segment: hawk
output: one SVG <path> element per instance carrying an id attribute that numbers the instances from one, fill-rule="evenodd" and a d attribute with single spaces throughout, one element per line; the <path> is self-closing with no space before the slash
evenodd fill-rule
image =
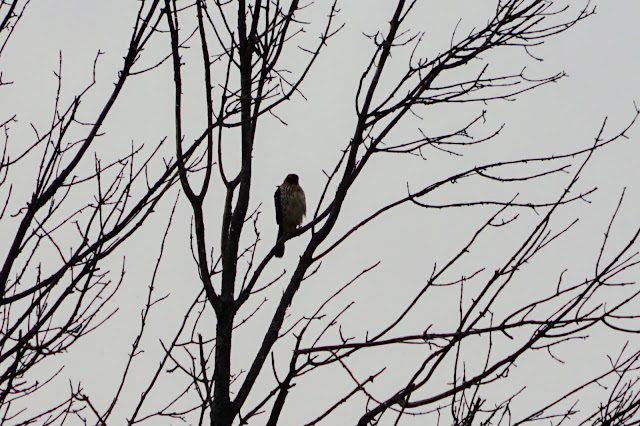
<path id="1" fill-rule="evenodd" d="M 306 201 L 304 192 L 299 185 L 299 177 L 295 174 L 289 174 L 275 192 L 274 196 L 276 215 L 276 221 L 279 226 L 276 246 L 274 252 L 274 256 L 281 258 L 284 254 L 284 239 L 289 238 L 297 229 L 306 213 Z"/>

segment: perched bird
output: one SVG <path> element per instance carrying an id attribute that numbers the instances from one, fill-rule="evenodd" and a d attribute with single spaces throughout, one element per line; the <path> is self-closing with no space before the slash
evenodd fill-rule
<path id="1" fill-rule="evenodd" d="M 301 223 L 306 213 L 306 201 L 304 192 L 299 185 L 299 177 L 295 174 L 289 174 L 275 192 L 274 196 L 276 215 L 276 220 L 279 227 L 278 231 L 277 242 L 274 253 L 275 257 L 282 257 L 285 249 L 284 242 L 279 240 L 290 237 Z"/>

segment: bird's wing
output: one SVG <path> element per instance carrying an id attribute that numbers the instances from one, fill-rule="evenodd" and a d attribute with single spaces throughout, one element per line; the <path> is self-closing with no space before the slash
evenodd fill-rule
<path id="1" fill-rule="evenodd" d="M 302 206 L 302 212 L 303 216 L 306 216 L 306 199 L 304 191 L 300 187 Z"/>
<path id="2" fill-rule="evenodd" d="M 278 188 L 274 194 L 274 200 L 276 215 L 276 221 L 279 225 L 282 221 L 282 210 L 281 195 L 281 191 L 279 186 Z"/>
<path id="3" fill-rule="evenodd" d="M 298 201 L 300 202 L 300 206 L 302 213 L 302 217 L 306 216 L 307 214 L 307 200 L 305 196 L 304 197 L 304 192 L 301 187 L 298 196 Z"/>

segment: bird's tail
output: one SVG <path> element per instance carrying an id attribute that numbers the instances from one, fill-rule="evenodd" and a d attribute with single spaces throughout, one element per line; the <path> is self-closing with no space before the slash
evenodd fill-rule
<path id="1" fill-rule="evenodd" d="M 283 237 L 283 229 L 281 225 L 278 230 L 277 242 L 274 251 L 274 256 L 279 258 L 283 257 L 285 249 L 284 241 L 280 241 Z"/>

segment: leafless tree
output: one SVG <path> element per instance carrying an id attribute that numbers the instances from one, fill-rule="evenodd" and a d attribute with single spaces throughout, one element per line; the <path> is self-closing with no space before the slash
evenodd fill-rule
<path id="1" fill-rule="evenodd" d="M 305 416 L 304 424 L 424 424 L 523 424 L 543 421 L 609 425 L 638 423 L 638 350 L 628 345 L 607 369 L 565 393 L 557 392 L 546 405 L 516 407 L 522 391 L 510 378 L 529 355 L 545 352 L 556 361 L 555 351 L 595 330 L 620 335 L 638 332 L 635 302 L 640 291 L 629 275 L 637 263 L 637 228 L 620 247 L 609 243 L 624 196 L 614 210 L 594 266 L 582 280 L 544 275 L 544 284 L 525 298 L 512 299 L 519 286 L 544 251 L 571 232 L 577 221 L 555 222 L 558 215 L 578 215 L 578 207 L 595 190 L 578 185 L 591 158 L 626 135 L 639 114 L 612 134 L 605 118 L 594 142 L 575 150 L 561 147 L 551 155 L 495 160 L 468 167 L 453 163 L 445 176 L 422 182 L 383 206 L 360 212 L 362 218 L 346 227 L 337 225 L 357 187 L 367 187 L 366 171 L 393 155 L 419 158 L 434 150 L 458 156 L 493 142 L 503 128 L 484 131 L 486 107 L 560 80 L 564 73 L 533 79 L 524 72 L 493 74 L 489 54 L 510 48 L 522 50 L 536 60 L 532 49 L 593 15 L 589 3 L 564 8 L 545 0 L 498 0 L 485 24 L 464 33 L 453 27 L 450 45 L 428 59 L 422 30 L 407 23 L 417 12 L 420 1 L 394 1 L 388 27 L 368 36 L 373 48 L 357 86 L 353 129 L 347 134 L 335 164 L 321 165 L 327 179 L 307 222 L 291 238 L 307 239 L 292 272 L 273 273 L 275 241 L 262 242 L 261 231 L 276 228 L 259 217 L 264 208 L 255 195 L 255 148 L 266 143 L 257 124 L 269 119 L 287 120 L 276 112 L 286 102 L 303 99 L 303 84 L 314 64 L 341 29 L 338 1 L 320 2 L 326 11 L 321 24 L 304 16 L 308 5 L 295 0 L 210 1 L 141 0 L 125 60 L 113 90 L 92 124 L 76 118 L 91 84 L 67 106 L 56 100 L 52 123 L 46 130 L 33 129 L 33 142 L 17 156 L 8 155 L 14 116 L 3 120 L 4 154 L 0 163 L 0 188 L 3 192 L 2 229 L 12 229 L 11 237 L 3 240 L 4 265 L 0 273 L 2 328 L 0 351 L 0 408 L 5 422 L 56 424 L 78 421 L 101 425 L 121 422 L 114 413 L 124 405 L 128 425 L 169 418 L 192 424 L 293 424 L 286 418 L 295 398 L 316 401 L 309 389 L 324 383 L 317 372 L 343 370 L 348 380 L 327 406 L 317 403 Z M 294 298 L 303 284 L 313 282 L 317 272 L 337 264 L 336 249 L 370 229 L 373 221 L 406 205 L 424 211 L 426 221 L 432 212 L 445 209 L 485 214 L 482 222 L 449 259 L 436 264 L 408 302 L 381 327 L 368 327 L 364 334 L 346 334 L 353 283 L 371 279 L 377 264 L 364 268 L 315 307 L 296 315 Z M 111 300 L 124 276 L 125 264 L 115 280 L 100 265 L 139 230 L 169 191 L 179 194 L 173 209 L 167 207 L 167 223 L 137 332 L 117 387 L 109 397 L 91 394 L 73 382 L 67 399 L 44 409 L 28 408 L 27 401 L 47 380 L 34 380 L 28 371 L 42 360 L 64 351 L 111 316 Z M 166 153 L 162 143 L 150 151 L 134 145 L 128 154 L 107 162 L 95 142 L 127 79 L 170 66 L 174 80 L 161 89 L 173 91 L 174 126 L 171 159 L 160 162 L 158 152 Z M 167 263 L 167 240 L 181 197 L 189 206 L 191 250 L 198 279 L 192 304 L 175 318 L 182 318 L 174 336 L 163 335 L 157 368 L 142 388 L 130 378 L 152 324 L 150 314 L 164 298 L 154 295 L 160 266 Z M 415 123 L 440 105 L 461 103 L 480 107 L 464 124 L 438 135 Z M 518 243 L 496 253 L 493 263 L 479 266 L 468 261 L 487 234 L 518 228 Z M 11 169 L 34 158 L 40 163 L 31 196 L 20 198 L 13 189 Z M 437 198 L 455 185 L 472 185 L 485 182 L 508 188 L 509 197 L 496 192 L 476 199 Z M 185 119 L 185 105 L 202 100 L 189 98 L 184 83 L 196 76 L 201 85 L 205 121 L 193 130 Z M 15 0 L 1 2 L 3 46 L 29 4 Z M 609 399 L 595 409 L 573 405 L 584 392 L 607 381 L 612 382 Z M 456 318 L 442 320 L 424 308 L 445 295 L 457 308 Z M 529 184 L 552 179 L 554 183 L 541 201 L 527 195 Z M 407 140 L 397 130 L 412 127 L 422 136 Z M 514 389 L 498 402 L 496 388 Z M 382 367 L 368 369 L 370 358 L 382 359 Z M 238 337 L 250 325 L 252 338 Z M 60 64 L 58 94 L 64 84 Z M 385 358 L 385 351 L 396 351 L 397 357 Z M 90 202 L 80 196 L 85 191 L 92 193 Z M 306 37 L 312 30 L 320 33 L 316 39 Z M 355 419 L 344 421 L 345 411 Z"/>
<path id="2" fill-rule="evenodd" d="M 83 113 L 81 102 L 94 87 L 96 67 L 101 51 L 95 57 L 92 82 L 68 104 L 63 104 L 60 96 L 63 90 L 62 55 L 56 75 L 58 84 L 50 125 L 42 130 L 32 124 L 32 142 L 15 144 L 11 137 L 12 125 L 19 123 L 16 115 L 3 120 L 3 154 L 0 160 L 0 185 L 3 201 L 1 208 L 3 260 L 0 276 L 1 333 L 0 342 L 0 411 L 3 424 L 48 423 L 62 422 L 73 410 L 73 396 L 59 405 L 41 410 L 34 402 L 23 402 L 58 374 L 59 370 L 35 379 L 27 373 L 46 358 L 68 351 L 70 346 L 110 317 L 114 308 L 105 308 L 120 285 L 125 269 L 123 262 L 121 271 L 113 274 L 101 267 L 106 259 L 137 232 L 177 178 L 177 161 L 172 161 L 159 169 L 149 170 L 161 144 L 144 158 L 140 158 L 143 147 L 132 145 L 128 154 L 109 160 L 95 148 L 104 122 L 116 103 L 126 82 L 135 71 L 136 61 L 158 25 L 153 19 L 158 13 L 156 3 L 147 10 L 141 9 L 122 68 L 113 89 L 93 122 L 88 123 L 77 118 Z M 2 46 L 6 45 L 30 3 L 17 1 L 0 3 Z M 16 169 L 35 166 L 34 180 L 25 185 Z M 21 404 L 33 407 L 25 412 Z M 2 81 L 2 85 L 11 85 L 11 81 Z"/>

